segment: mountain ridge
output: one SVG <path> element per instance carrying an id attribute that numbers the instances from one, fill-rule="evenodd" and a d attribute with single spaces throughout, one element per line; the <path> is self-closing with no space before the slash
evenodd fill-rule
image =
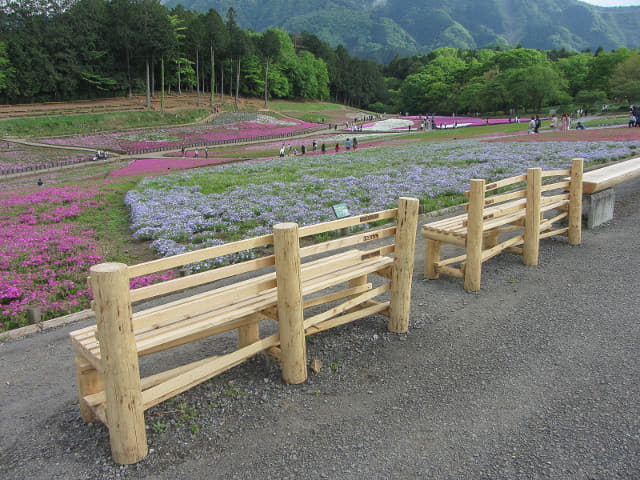
<path id="1" fill-rule="evenodd" d="M 341 44 L 356 56 L 385 62 L 397 55 L 404 56 L 428 52 L 440 47 L 475 48 L 521 45 L 527 48 L 581 50 L 602 48 L 606 50 L 640 47 L 640 7 L 598 7 L 576 0 L 537 0 L 533 2 L 526 0 L 449 0 L 445 3 L 438 0 L 420 0 L 412 2 L 400 0 L 164 0 L 165 6 L 172 8 L 179 4 L 186 8 L 202 12 L 214 7 L 224 18 L 229 7 L 233 6 L 239 26 L 261 32 L 270 27 L 278 27 L 292 33 L 308 31 L 334 46 Z"/>

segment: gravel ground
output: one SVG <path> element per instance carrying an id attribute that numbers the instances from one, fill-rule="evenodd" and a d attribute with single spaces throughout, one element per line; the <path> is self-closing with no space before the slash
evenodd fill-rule
<path id="1" fill-rule="evenodd" d="M 589 479 L 640 478 L 640 354 L 639 291 L 640 178 L 617 189 L 616 219 L 597 230 L 584 231 L 581 247 L 569 247 L 563 240 L 543 240 L 538 267 L 525 267 L 517 256 L 504 254 L 483 265 L 483 284 L 480 294 L 465 294 L 460 280 L 446 278 L 426 282 L 422 275 L 422 241 L 419 235 L 409 334 L 388 334 L 384 318 L 377 316 L 313 336 L 308 344 L 308 357 L 321 359 L 325 367 L 301 386 L 283 386 L 278 365 L 261 356 L 146 412 L 150 456 L 135 466 L 118 466 L 111 462 L 107 431 L 101 423 L 83 424 L 79 418 L 72 351 L 67 334 L 81 323 L 0 344 L 0 479 L 173 479 L 177 478 L 264 479 L 419 479 Z M 142 371 L 216 348 L 232 348 L 235 339 L 227 337 L 143 359 Z"/>

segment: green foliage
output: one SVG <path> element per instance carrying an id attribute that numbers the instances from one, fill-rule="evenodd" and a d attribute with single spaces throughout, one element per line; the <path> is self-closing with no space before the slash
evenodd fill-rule
<path id="1" fill-rule="evenodd" d="M 154 433 L 159 434 L 164 433 L 167 427 L 167 425 L 159 421 L 152 425 L 152 430 L 153 428 Z"/>
<path id="2" fill-rule="evenodd" d="M 248 394 L 242 390 L 232 382 L 229 382 L 226 387 L 224 391 L 225 395 L 228 397 L 233 398 L 237 398 L 246 397 Z"/>

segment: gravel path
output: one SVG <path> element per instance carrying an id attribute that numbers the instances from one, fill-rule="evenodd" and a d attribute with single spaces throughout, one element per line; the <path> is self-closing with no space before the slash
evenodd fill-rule
<path id="1" fill-rule="evenodd" d="M 73 357 L 67 334 L 81 323 L 0 344 L 0 479 L 109 479 L 113 478 L 192 479 L 407 479 L 426 478 L 449 479 L 589 479 L 640 478 L 640 301 L 637 293 L 640 288 L 640 178 L 616 190 L 616 219 L 600 229 L 583 232 L 583 246 L 570 248 L 562 239 L 542 241 L 539 267 L 525 267 L 517 256 L 502 255 L 483 265 L 483 286 L 480 294 L 466 294 L 459 279 L 424 280 L 422 274 L 422 242 L 419 236 L 412 296 L 412 325 L 408 335 L 388 334 L 383 317 L 375 317 L 313 336 L 309 342 L 308 359 L 319 358 L 325 367 L 301 386 L 283 386 L 278 366 L 260 356 L 146 413 L 150 455 L 136 466 L 119 467 L 110 460 L 107 430 L 100 424 L 83 425 L 78 415 Z M 215 346 L 208 342 L 170 355 L 184 359 Z M 158 355 L 142 359 L 143 371 L 163 363 L 165 357 Z M 230 348 L 235 340 L 229 336 L 215 343 L 216 348 Z"/>

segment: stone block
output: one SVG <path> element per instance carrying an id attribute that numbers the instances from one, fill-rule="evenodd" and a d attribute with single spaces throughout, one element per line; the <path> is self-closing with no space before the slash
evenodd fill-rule
<path id="1" fill-rule="evenodd" d="M 615 196 L 614 188 L 610 188 L 588 195 L 584 195 L 583 200 L 583 216 L 587 216 L 587 228 L 592 229 L 600 225 L 613 219 Z"/>

